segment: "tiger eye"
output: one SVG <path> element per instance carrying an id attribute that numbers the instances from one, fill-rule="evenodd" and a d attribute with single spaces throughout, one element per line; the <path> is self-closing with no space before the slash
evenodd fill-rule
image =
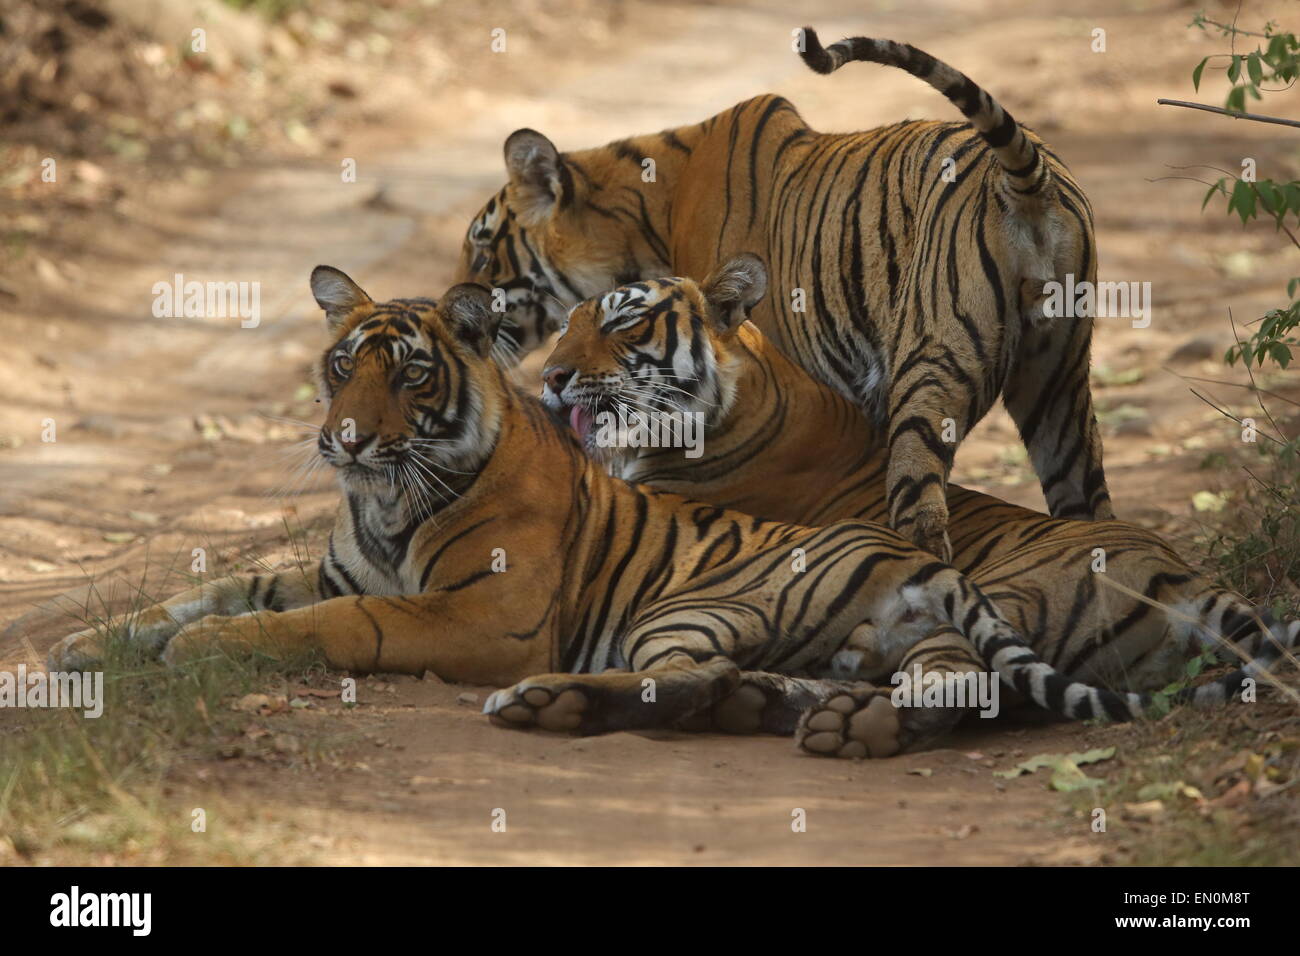
<path id="1" fill-rule="evenodd" d="M 418 385 L 427 380 L 429 373 L 427 367 L 418 365 L 408 365 L 403 369 L 402 376 L 405 384 L 410 385 Z"/>

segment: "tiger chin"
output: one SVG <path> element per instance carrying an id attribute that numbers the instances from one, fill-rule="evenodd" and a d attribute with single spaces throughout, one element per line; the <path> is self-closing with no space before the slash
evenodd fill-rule
<path id="1" fill-rule="evenodd" d="M 1032 653 L 977 586 L 886 527 L 852 520 L 815 528 L 766 520 L 613 479 L 589 460 L 568 429 L 556 423 L 538 400 L 520 392 L 490 355 L 499 320 L 488 289 L 464 283 L 440 298 L 375 301 L 339 270 L 318 266 L 310 281 L 330 334 L 318 368 L 328 408 L 317 449 L 340 477 L 341 501 L 325 555 L 304 569 L 212 580 L 144 611 L 125 624 L 126 639 L 178 666 L 200 655 L 256 651 L 274 656 L 317 650 L 332 667 L 361 672 L 434 673 L 447 680 L 496 685 L 484 710 L 503 725 L 586 733 L 657 727 L 696 727 L 795 734 L 807 753 L 880 757 L 913 747 L 941 732 L 933 711 L 889 706 L 890 687 L 828 677 L 845 647 L 869 644 L 883 665 L 902 662 L 936 632 L 969 642 L 981 668 L 1063 716 L 1126 719 L 1144 711 L 1149 699 L 1067 681 Z M 52 668 L 86 666 L 104 652 L 93 629 L 65 638 L 49 654 Z"/>
<path id="2" fill-rule="evenodd" d="M 648 409 L 672 404 L 701 409 L 707 418 L 701 457 L 691 458 L 674 448 L 629 448 L 620 462 L 621 476 L 664 490 L 784 521 L 816 526 L 848 518 L 882 522 L 888 518 L 887 454 L 872 422 L 849 402 L 795 365 L 746 318 L 766 294 L 767 271 L 760 257 L 743 253 L 700 281 L 670 278 L 631 283 L 576 305 L 544 368 L 544 401 L 550 408 L 607 407 L 634 400 Z M 1218 703 L 1240 691 L 1246 678 L 1259 678 L 1300 640 L 1300 621 L 1275 622 L 1270 613 L 1198 575 L 1156 535 L 1125 522 L 1056 519 L 956 485 L 948 486 L 954 565 L 985 591 L 1042 658 L 1059 663 L 1065 676 L 1129 691 L 1154 690 L 1184 678 L 1188 659 L 1210 648 L 1247 665 L 1198 690 L 1197 703 Z M 919 662 L 929 674 L 977 668 L 979 657 L 958 635 L 937 633 L 915 646 L 904 670 Z M 872 658 L 871 643 L 847 646 L 851 664 Z"/>

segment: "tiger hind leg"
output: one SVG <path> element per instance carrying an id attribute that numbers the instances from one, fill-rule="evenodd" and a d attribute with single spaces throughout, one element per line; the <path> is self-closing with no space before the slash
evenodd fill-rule
<path id="1" fill-rule="evenodd" d="M 804 712 L 835 694 L 857 687 L 856 681 L 808 678 L 760 671 L 742 671 L 737 687 L 709 709 L 696 713 L 679 724 L 680 729 L 695 731 L 715 731 L 734 734 L 769 734 L 788 737 L 793 735 Z"/>
<path id="2" fill-rule="evenodd" d="M 1004 404 L 1017 426 L 1041 485 L 1050 514 L 1055 517 L 1085 520 L 1103 520 L 1115 517 L 1103 470 L 1102 447 L 1090 389 L 1089 374 L 1091 319 L 1079 318 L 1062 325 L 1027 330 L 1003 391 Z"/>
<path id="3" fill-rule="evenodd" d="M 795 733 L 796 746 L 808 753 L 821 756 L 871 758 L 877 759 L 919 749 L 940 739 L 950 732 L 967 712 L 967 708 L 897 706 L 893 699 L 896 687 L 859 682 L 831 694 L 801 714 Z M 918 666 L 925 676 L 978 674 L 986 670 L 976 651 L 956 629 L 946 625 L 938 627 L 912 648 L 899 664 L 899 672 L 911 675 Z"/>

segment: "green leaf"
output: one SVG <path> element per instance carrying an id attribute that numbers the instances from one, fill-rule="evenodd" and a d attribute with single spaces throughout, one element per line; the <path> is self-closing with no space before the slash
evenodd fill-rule
<path id="1" fill-rule="evenodd" d="M 1194 69 L 1192 73 L 1192 79 L 1195 91 L 1199 91 L 1199 85 L 1203 71 L 1208 61 L 1208 56 L 1201 60 L 1199 64 Z"/>
<path id="2" fill-rule="evenodd" d="M 1239 179 L 1234 185 L 1228 208 L 1229 212 L 1236 211 L 1241 218 L 1243 225 L 1256 215 L 1256 194 L 1251 184 Z"/>
<path id="3" fill-rule="evenodd" d="M 1256 182 L 1255 187 L 1266 213 L 1276 216 L 1279 210 L 1285 210 L 1283 195 L 1270 180 Z"/>
<path id="4" fill-rule="evenodd" d="M 1286 204 L 1288 209 L 1300 218 L 1300 182 L 1292 181 L 1281 188 L 1286 198 Z"/>
<path id="5" fill-rule="evenodd" d="M 1260 61 L 1260 53 L 1257 51 L 1250 54 L 1247 60 L 1247 71 L 1250 79 L 1253 84 L 1258 85 L 1263 82 L 1263 73 Z"/>
<path id="6" fill-rule="evenodd" d="M 1061 792 L 1072 792 L 1084 789 L 1090 789 L 1103 785 L 1104 781 L 1099 779 L 1089 777 L 1072 761 L 1066 759 L 1061 761 L 1053 768 L 1053 772 L 1049 782 L 1051 789 Z"/>
<path id="7" fill-rule="evenodd" d="M 994 776 L 1011 779 L 1024 774 L 1031 774 L 1044 767 L 1049 767 L 1057 771 L 1063 770 L 1068 775 L 1075 773 L 1082 776 L 1078 766 L 1112 759 L 1116 752 L 1115 746 L 1067 754 L 1039 754 L 1024 761 L 1009 770 L 993 772 Z"/>
<path id="8" fill-rule="evenodd" d="M 1231 58 L 1231 62 L 1228 71 L 1228 78 L 1230 82 L 1235 84 L 1240 74 L 1242 56 L 1233 54 Z"/>

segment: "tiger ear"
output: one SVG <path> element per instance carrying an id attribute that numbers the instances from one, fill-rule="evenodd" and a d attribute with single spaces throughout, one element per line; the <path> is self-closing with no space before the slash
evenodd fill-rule
<path id="1" fill-rule="evenodd" d="M 490 356 L 503 314 L 493 310 L 491 292 L 483 286 L 473 283 L 461 283 L 448 290 L 439 302 L 439 309 L 452 333 L 468 345 L 483 358 Z"/>
<path id="2" fill-rule="evenodd" d="M 523 206 L 518 211 L 527 222 L 535 222 L 547 214 L 564 195 L 564 180 L 559 152 L 547 137 L 531 129 L 525 128 L 514 131 L 504 142 L 504 155 L 510 183 Z"/>
<path id="3" fill-rule="evenodd" d="M 329 266 L 319 265 L 311 272 L 310 283 L 315 302 L 325 311 L 327 323 L 332 332 L 337 332 L 347 317 L 357 308 L 372 302 L 371 298 L 349 277 L 340 270 Z"/>
<path id="4" fill-rule="evenodd" d="M 725 334 L 733 332 L 748 318 L 753 307 L 761 300 L 767 289 L 768 276 L 763 260 L 754 254 L 744 253 L 726 262 L 707 277 L 700 286 L 708 306 L 709 320 L 717 332 Z"/>

